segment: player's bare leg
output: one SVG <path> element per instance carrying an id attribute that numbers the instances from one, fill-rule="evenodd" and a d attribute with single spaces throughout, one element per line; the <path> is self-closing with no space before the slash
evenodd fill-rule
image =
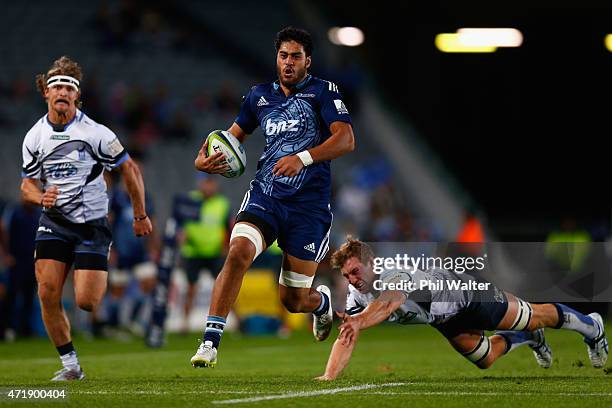
<path id="1" fill-rule="evenodd" d="M 213 288 L 209 315 L 227 317 L 236 300 L 240 290 L 244 275 L 252 263 L 255 252 L 254 245 L 247 239 L 243 237 L 236 237 L 230 243 L 229 252 L 221 271 L 217 277 Z"/>
<path id="2" fill-rule="evenodd" d="M 487 337 L 483 331 L 475 330 L 467 330 L 448 340 L 454 349 L 461 353 L 465 357 L 481 369 L 489 368 L 497 359 L 506 353 L 506 342 L 502 336 L 496 335 Z"/>
<path id="3" fill-rule="evenodd" d="M 333 313 L 331 303 L 331 292 L 325 285 L 321 285 L 315 289 L 311 288 L 312 281 L 318 267 L 318 263 L 306 260 L 302 260 L 285 253 L 283 259 L 283 266 L 279 282 L 279 293 L 281 301 L 290 313 L 313 313 L 313 334 L 318 341 L 323 341 L 328 337 L 331 331 L 333 320 Z"/>
<path id="4" fill-rule="evenodd" d="M 75 270 L 74 275 L 74 285 L 76 302 L 79 307 L 83 310 L 90 312 L 94 311 L 100 303 L 106 291 L 108 272 L 99 270 Z"/>
<path id="5" fill-rule="evenodd" d="M 35 268 L 38 285 L 38 293 L 40 301 L 43 321 L 48 334 L 59 353 L 64 368 L 55 373 L 51 381 L 78 380 L 84 378 L 76 353 L 72 344 L 70 333 L 70 324 L 61 302 L 63 287 L 70 268 L 67 264 L 56 260 L 46 259 L 38 259 L 35 264 Z"/>
<path id="6" fill-rule="evenodd" d="M 48 259 L 41 259 L 36 261 L 35 266 L 36 277 L 38 284 L 38 293 L 40 301 L 43 321 L 48 334 L 53 343 L 57 347 L 71 342 L 70 331 L 70 324 L 63 308 L 61 300 L 63 288 L 69 269 L 65 263 L 59 261 Z"/>
<path id="7" fill-rule="evenodd" d="M 281 284 L 279 287 L 280 300 L 287 310 L 292 313 L 307 313 L 312 312 L 321 304 L 321 293 L 312 288 L 290 287 Z M 283 257 L 283 261 L 282 266 L 284 271 L 290 271 L 308 277 L 314 277 L 319 264 L 313 261 L 302 260 L 285 253 Z"/>
<path id="8" fill-rule="evenodd" d="M 250 235 L 250 239 L 244 236 L 235 236 L 230 240 L 228 255 L 220 273 L 217 277 L 213 288 L 209 313 L 206 321 L 203 340 L 196 353 L 191 359 L 191 364 L 195 367 L 215 367 L 217 360 L 217 352 L 226 321 L 225 320 L 236 300 L 245 274 L 256 256 L 264 248 L 263 237 L 255 225 L 244 223 L 243 229 Z M 258 249 L 253 241 L 257 242 Z"/>
<path id="9" fill-rule="evenodd" d="M 604 331 L 603 321 L 597 312 L 587 316 L 559 303 L 537 304 L 530 304 L 506 292 L 509 303 L 508 311 L 500 323 L 498 328 L 504 330 L 512 330 L 524 332 L 499 332 L 507 341 L 509 350 L 511 350 L 514 344 L 523 342 L 527 332 L 531 334 L 539 342 L 535 345 L 529 344 L 533 350 L 539 365 L 548 369 L 552 361 L 552 353 L 544 338 L 544 328 L 567 329 L 580 333 L 584 338 L 592 365 L 597 368 L 602 368 L 607 360 L 608 352 L 608 346 Z"/>

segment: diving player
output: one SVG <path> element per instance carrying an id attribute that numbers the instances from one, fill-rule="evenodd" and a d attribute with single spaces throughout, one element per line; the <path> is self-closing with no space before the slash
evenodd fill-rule
<path id="1" fill-rule="evenodd" d="M 143 180 L 140 172 L 114 133 L 106 127 L 93 121 L 79 109 L 80 103 L 82 73 L 80 65 L 64 56 L 55 61 L 47 73 L 36 76 L 37 87 L 46 100 L 48 111 L 26 134 L 22 147 L 23 161 L 21 190 L 24 200 L 44 207 L 36 234 L 35 269 L 43 320 L 48 334 L 59 353 L 63 365 L 52 381 L 79 380 L 85 377 L 71 339 L 69 322 L 61 302 L 62 290 L 69 271 L 74 265 L 74 286 L 76 303 L 82 309 L 91 312 L 98 306 L 106 290 L 108 265 L 107 261 L 112 237 L 107 218 L 108 199 L 102 173 L 106 170 L 118 169 L 122 174 L 134 209 L 133 230 L 138 237 L 151 233 L 152 226 L 145 210 Z"/>
<path id="2" fill-rule="evenodd" d="M 276 35 L 277 67 L 278 81 L 253 86 L 244 99 L 238 117 L 228 130 L 242 142 L 260 125 L 266 137 L 266 147 L 259 161 L 255 177 L 243 200 L 231 235 L 228 255 L 215 284 L 202 343 L 190 362 L 196 367 L 215 366 L 217 359 L 217 351 L 227 316 L 238 295 L 243 277 L 255 258 L 277 239 L 284 255 L 279 281 L 280 298 L 285 307 L 292 313 L 314 313 L 313 331 L 316 339 L 322 341 L 328 337 L 332 324 L 332 309 L 329 289 L 322 285 L 315 290 L 311 288 L 317 267 L 328 251 L 332 214 L 330 210 L 330 161 L 354 150 L 354 139 L 350 116 L 337 87 L 334 83 L 314 77 L 308 73 L 312 62 L 312 40 L 309 32 L 288 26 Z M 221 152 L 206 158 L 204 145 L 195 160 L 196 169 L 209 173 L 221 173 L 225 171 L 224 159 Z"/>
<path id="3" fill-rule="evenodd" d="M 522 345 L 529 345 L 533 352 L 540 367 L 547 368 L 552 364 L 552 352 L 544 337 L 544 327 L 573 330 L 583 335 L 592 366 L 599 369 L 606 364 L 608 353 L 608 345 L 601 316 L 595 312 L 586 316 L 560 303 L 544 304 L 531 304 L 497 288 L 481 279 L 465 274 L 460 275 L 442 269 L 402 271 L 386 271 L 379 275 L 374 274 L 372 261 L 375 255 L 366 243 L 350 238 L 332 256 L 332 266 L 340 271 L 349 283 L 349 293 L 345 312 L 339 314 L 344 321 L 340 326 L 340 334 L 333 346 L 324 374 L 316 379 L 323 380 L 334 380 L 347 365 L 361 330 L 374 326 L 386 320 L 404 324 L 430 324 L 441 332 L 456 350 L 480 368 L 488 368 L 500 357 Z M 481 291 L 450 290 L 445 282 L 458 280 L 462 282 L 476 281 L 489 289 Z M 428 290 L 419 290 L 423 282 L 442 282 L 438 289 Z M 484 330 L 501 330 L 489 337 L 485 336 Z M 395 285 L 399 290 L 375 290 L 383 285 L 390 289 Z M 416 282 L 411 287 L 408 282 Z"/>

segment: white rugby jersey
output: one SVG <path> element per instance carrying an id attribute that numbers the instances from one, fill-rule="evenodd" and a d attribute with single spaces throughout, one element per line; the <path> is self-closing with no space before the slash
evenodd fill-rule
<path id="1" fill-rule="evenodd" d="M 433 269 L 425 272 L 417 269 L 414 274 L 407 271 L 386 271 L 379 275 L 377 279 L 386 284 L 399 284 L 405 282 L 415 282 L 418 289 L 421 281 L 432 282 L 435 289 L 427 289 L 427 301 L 421 303 L 423 291 L 414 291 L 404 287 L 398 290 L 406 295 L 406 301 L 389 317 L 388 321 L 403 324 L 418 324 L 443 323 L 464 309 L 472 299 L 471 292 L 460 290 L 449 290 L 446 281 L 469 279 L 473 278 L 466 274 L 460 275 L 441 269 Z M 362 311 L 382 293 L 375 290 L 365 295 L 349 284 L 349 292 L 347 296 L 346 309 L 347 314 L 355 314 Z"/>
<path id="2" fill-rule="evenodd" d="M 108 200 L 103 174 L 104 169 L 111 170 L 130 158 L 116 135 L 108 128 L 95 122 L 78 109 L 73 120 L 64 126 L 54 128 L 48 119 L 48 115 L 43 116 L 26 134 L 22 148 L 23 160 L 22 177 L 40 179 L 45 189 L 55 185 L 60 192 L 54 208 L 43 210 L 49 214 L 59 214 L 73 223 L 82 223 L 107 216 Z"/>

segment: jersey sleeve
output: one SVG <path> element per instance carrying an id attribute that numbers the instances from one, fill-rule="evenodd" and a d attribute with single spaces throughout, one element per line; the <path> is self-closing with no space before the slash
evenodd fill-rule
<path id="1" fill-rule="evenodd" d="M 40 154 L 38 148 L 38 144 L 34 132 L 28 132 L 24 139 L 22 147 L 22 156 L 23 160 L 22 165 L 22 170 L 21 174 L 23 178 L 41 179 L 41 174 L 42 164 L 40 160 Z"/>
<path id="2" fill-rule="evenodd" d="M 361 312 L 365 309 L 366 305 L 359 304 L 357 297 L 358 291 L 351 286 L 349 286 L 349 291 L 347 295 L 345 311 L 346 314 L 353 315 Z"/>
<path id="3" fill-rule="evenodd" d="M 250 134 L 257 128 L 258 124 L 256 115 L 253 109 L 252 99 L 255 88 L 254 86 L 243 99 L 240 109 L 239 114 L 235 120 L 235 121 L 245 133 Z"/>
<path id="4" fill-rule="evenodd" d="M 107 171 L 111 171 L 126 161 L 129 157 L 126 149 L 124 148 L 119 139 L 110 129 L 102 125 L 98 125 L 96 129 L 97 140 L 94 141 L 94 148 L 97 161 L 101 163 Z"/>
<path id="5" fill-rule="evenodd" d="M 324 81 L 327 86 L 322 90 L 320 97 L 321 111 L 321 116 L 328 128 L 333 122 L 340 121 L 352 124 L 352 121 L 337 86 L 332 82 Z"/>

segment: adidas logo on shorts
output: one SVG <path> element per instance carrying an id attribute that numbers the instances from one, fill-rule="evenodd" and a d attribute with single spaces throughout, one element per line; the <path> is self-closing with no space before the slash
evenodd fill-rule
<path id="1" fill-rule="evenodd" d="M 314 242 L 312 243 L 305 246 L 304 245 L 304 249 L 305 249 L 313 253 L 317 252 L 316 251 L 315 244 Z"/>
<path id="2" fill-rule="evenodd" d="M 262 96 L 261 96 L 258 101 L 257 104 L 258 107 L 262 106 L 269 105 L 268 101 Z"/>

